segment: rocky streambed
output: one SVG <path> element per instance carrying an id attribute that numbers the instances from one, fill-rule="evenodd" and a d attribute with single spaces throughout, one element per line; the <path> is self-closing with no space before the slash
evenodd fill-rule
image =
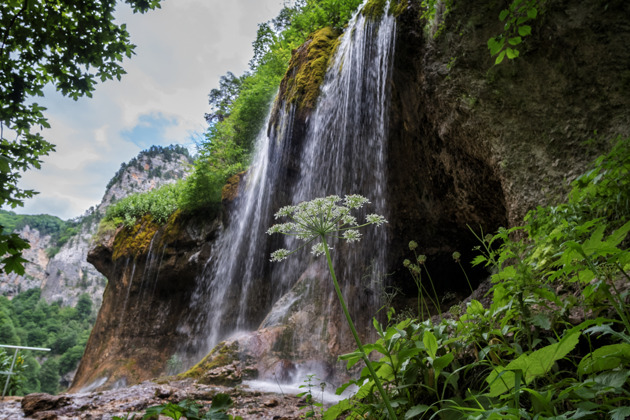
<path id="1" fill-rule="evenodd" d="M 235 416 L 240 416 L 244 419 L 285 420 L 298 419 L 304 412 L 305 399 L 293 395 L 278 393 L 256 391 L 244 385 L 232 388 L 201 384 L 191 379 L 161 383 L 148 381 L 129 387 L 106 391 L 70 394 L 62 394 L 55 396 L 47 394 L 31 394 L 24 397 L 7 397 L 0 401 L 0 420 L 28 419 L 45 420 L 98 419 L 108 420 L 115 416 L 132 418 L 134 414 L 140 414 L 135 418 L 141 418 L 147 407 L 165 404 L 170 402 L 175 403 L 188 399 L 209 407 L 216 394 L 223 393 L 230 395 L 234 403 L 228 413 Z"/>

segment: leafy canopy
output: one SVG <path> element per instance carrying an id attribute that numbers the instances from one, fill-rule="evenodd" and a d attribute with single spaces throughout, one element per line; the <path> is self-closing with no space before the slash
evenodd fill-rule
<path id="1" fill-rule="evenodd" d="M 0 205 L 21 206 L 24 199 L 32 197 L 37 192 L 18 188 L 18 182 L 22 173 L 30 168 L 40 168 L 41 158 L 54 150 L 54 145 L 44 139 L 39 131 L 50 126 L 43 112 L 45 108 L 32 101 L 34 97 L 43 96 L 45 85 L 52 84 L 61 93 L 76 100 L 83 96 L 91 96 L 97 82 L 115 78 L 119 80 L 125 72 L 120 63 L 127 57 L 131 57 L 135 46 L 130 43 L 129 35 L 124 24 L 118 25 L 114 22 L 115 0 L 87 0 L 79 2 L 71 0 L 7 0 L 0 3 Z M 29 244 L 15 235 L 4 233 L 0 226 L 0 255 L 4 255 L 2 271 L 24 274 L 22 252 Z M 160 7 L 160 0 L 125 0 L 135 12 L 143 12 Z"/>

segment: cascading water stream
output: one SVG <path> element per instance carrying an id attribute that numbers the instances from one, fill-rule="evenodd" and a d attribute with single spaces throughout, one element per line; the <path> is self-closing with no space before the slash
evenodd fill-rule
<path id="1" fill-rule="evenodd" d="M 322 265 L 307 254 L 279 263 L 269 263 L 269 252 L 286 245 L 265 233 L 274 221 L 273 215 L 281 206 L 328 195 L 362 194 L 372 200 L 368 210 L 387 216 L 386 199 L 386 156 L 388 87 L 395 32 L 395 19 L 386 12 L 380 21 L 369 20 L 359 13 L 352 19 L 335 54 L 322 86 L 317 106 L 309 119 L 306 134 L 297 151 L 292 136 L 293 106 L 284 107 L 269 135 L 264 131 L 260 134 L 252 166 L 241 182 L 239 194 L 229 220 L 214 245 L 192 301 L 191 313 L 198 317 L 185 323 L 191 340 L 181 352 L 197 360 L 222 339 L 239 330 L 255 330 L 266 317 L 265 325 L 270 325 L 282 318 L 268 315 L 272 308 L 305 273 L 317 273 L 320 282 L 331 283 L 327 273 L 314 268 Z M 347 296 L 355 313 L 363 312 L 370 316 L 377 310 L 379 281 L 383 278 L 388 240 L 385 228 L 365 230 L 362 242 L 347 249 L 341 244 L 333 243 L 335 264 L 346 294 L 359 289 L 361 296 Z M 294 158 L 299 155 L 299 175 L 289 176 L 287 156 Z M 286 296 L 276 307 L 275 312 L 288 310 L 296 300 Z M 300 347 L 297 337 L 293 337 L 293 346 Z M 333 292 L 331 287 L 324 287 L 328 294 Z M 334 303 L 332 293 L 326 300 Z M 321 326 L 322 335 L 327 328 Z"/>

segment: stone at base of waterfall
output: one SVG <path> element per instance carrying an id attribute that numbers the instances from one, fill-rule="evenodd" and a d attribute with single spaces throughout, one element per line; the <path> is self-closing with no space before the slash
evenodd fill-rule
<path id="1" fill-rule="evenodd" d="M 246 365 L 242 366 L 240 361 L 235 361 L 235 362 L 206 371 L 200 379 L 199 382 L 206 384 L 220 385 L 225 386 L 234 386 L 242 383 L 243 380 L 254 379 L 257 377 L 258 373 L 257 369 L 251 367 Z"/>
<path id="2" fill-rule="evenodd" d="M 44 393 L 33 393 L 25 396 L 21 402 L 21 406 L 26 416 L 38 419 L 57 418 L 55 417 L 50 417 L 50 412 L 51 412 L 60 408 L 66 406 L 70 403 L 70 399 L 65 396 L 56 396 Z"/>

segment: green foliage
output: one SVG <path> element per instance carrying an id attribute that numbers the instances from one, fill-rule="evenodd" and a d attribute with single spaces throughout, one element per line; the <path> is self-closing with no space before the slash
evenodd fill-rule
<path id="1" fill-rule="evenodd" d="M 20 340 L 16 332 L 15 326 L 12 320 L 8 314 L 4 311 L 0 311 L 0 344 L 13 345 L 20 345 Z"/>
<path id="2" fill-rule="evenodd" d="M 226 72 L 228 73 L 220 78 L 219 89 L 212 89 L 209 95 L 209 103 L 211 107 L 211 112 L 205 115 L 205 119 L 210 124 L 222 121 L 230 115 L 230 109 L 235 100 L 237 99 L 247 75 L 244 75 L 240 77 L 235 76 L 232 72 Z"/>
<path id="3" fill-rule="evenodd" d="M 60 375 L 59 374 L 59 361 L 55 358 L 48 358 L 42 365 L 39 374 L 39 379 L 42 392 L 45 392 L 53 395 L 57 393 L 59 388 Z"/>
<path id="4" fill-rule="evenodd" d="M 14 391 L 19 395 L 36 392 L 54 392 L 58 389 L 60 376 L 76 368 L 83 354 L 94 320 L 92 313 L 92 303 L 88 294 L 81 295 L 76 307 L 60 307 L 57 303 L 49 304 L 41 298 L 41 289 L 32 289 L 17 295 L 10 301 L 0 296 L 0 344 L 11 344 L 32 347 L 52 348 L 50 353 L 25 351 L 22 352 L 25 361 L 21 376 L 22 386 Z M 43 361 L 41 368 L 35 357 Z"/>
<path id="5" fill-rule="evenodd" d="M 19 189 L 18 183 L 21 173 L 31 168 L 40 168 L 42 156 L 48 155 L 55 148 L 37 131 L 50 126 L 44 114 L 45 109 L 30 99 L 37 96 L 43 96 L 44 87 L 51 83 L 64 95 L 76 99 L 82 96 L 91 96 L 97 82 L 115 78 L 120 79 L 124 71 L 120 64 L 125 56 L 131 57 L 134 47 L 129 41 L 129 35 L 124 25 L 117 25 L 114 21 L 115 0 L 99 1 L 90 0 L 79 3 L 63 0 L 51 3 L 43 0 L 14 0 L 0 2 L 0 205 L 21 206 L 24 199 L 34 196 L 36 191 Z M 29 245 L 15 236 L 0 229 L 0 249 L 2 272 L 23 274 L 23 259 L 20 254 Z M 159 7 L 159 0 L 126 0 L 136 13 Z"/>
<path id="6" fill-rule="evenodd" d="M 409 248 L 414 254 L 414 263 L 407 259 L 403 260 L 403 265 L 407 268 L 414 281 L 418 290 L 417 303 L 417 309 L 418 319 L 425 319 L 425 309 L 426 311 L 426 318 L 430 317 L 431 310 L 428 305 L 428 301 L 432 304 L 432 308 L 441 314 L 441 307 L 439 298 L 426 264 L 426 255 L 418 255 L 415 251 L 418 245 L 415 241 L 410 241 Z M 428 281 L 423 282 L 422 277 L 423 270 L 425 272 Z M 424 283 L 428 283 L 431 287 L 431 294 Z"/>
<path id="7" fill-rule="evenodd" d="M 314 374 L 309 374 L 304 382 L 304 384 L 299 386 L 300 389 L 306 389 L 306 391 L 298 393 L 296 397 L 304 397 L 306 404 L 299 408 L 306 411 L 299 417 L 304 418 L 309 418 L 322 417 L 324 411 L 322 402 L 318 402 L 313 394 L 313 389 L 317 387 L 321 389 L 322 395 L 327 384 L 323 381 L 317 386 L 312 382 L 318 380 Z M 323 395 L 321 400 L 323 401 Z"/>
<path id="8" fill-rule="evenodd" d="M 13 373 L 10 377 L 6 395 L 19 395 L 20 391 L 23 389 L 25 381 L 24 372 L 27 366 L 22 355 L 18 350 L 17 356 L 14 349 L 10 349 L 0 348 L 0 372 L 7 372 L 12 371 Z M 7 378 L 7 374 L 0 373 L 0 387 L 4 390 Z M 15 364 L 13 361 L 15 357 Z"/>
<path id="9" fill-rule="evenodd" d="M 59 359 L 59 373 L 64 374 L 73 370 L 78 366 L 78 363 L 82 357 L 84 353 L 85 348 L 85 344 L 81 345 L 75 345 L 67 349 Z"/>
<path id="10" fill-rule="evenodd" d="M 165 417 L 177 420 L 183 418 L 190 420 L 243 420 L 240 416 L 234 417 L 225 413 L 233 404 L 231 397 L 226 394 L 219 393 L 215 395 L 210 406 L 206 408 L 201 404 L 191 400 L 186 399 L 176 404 L 171 402 L 158 406 L 148 407 L 142 419 L 151 419 L 159 417 Z M 113 416 L 113 419 L 118 420 L 129 419 L 128 415 L 124 417 Z"/>
<path id="11" fill-rule="evenodd" d="M 79 298 L 76 307 L 77 315 L 77 319 L 82 320 L 88 320 L 92 313 L 92 301 L 89 295 L 84 293 Z"/>
<path id="12" fill-rule="evenodd" d="M 502 33 L 494 37 L 489 39 L 487 44 L 490 51 L 491 56 L 496 56 L 495 64 L 500 64 L 506 57 L 511 60 L 519 57 L 520 52 L 517 47 L 522 43 L 524 37 L 531 35 L 532 29 L 530 21 L 536 18 L 544 5 L 545 0 L 513 0 L 508 7 L 500 12 L 499 19 L 504 24 Z"/>
<path id="13" fill-rule="evenodd" d="M 122 222 L 125 226 L 129 227 L 134 225 L 138 219 L 148 214 L 158 223 L 164 223 L 177 209 L 179 205 L 183 185 L 181 181 L 180 182 L 165 185 L 157 189 L 144 193 L 133 194 L 108 207 L 104 220 L 105 222 L 110 221 Z"/>
<path id="14" fill-rule="evenodd" d="M 7 232 L 13 233 L 22 229 L 26 226 L 39 231 L 41 235 L 51 235 L 51 241 L 54 245 L 46 250 L 47 256 L 51 259 L 69 239 L 79 233 L 80 224 L 84 222 L 83 218 L 72 220 L 64 221 L 55 216 L 47 215 L 25 215 L 17 214 L 11 211 L 0 210 L 0 226 L 3 226 Z"/>
<path id="15" fill-rule="evenodd" d="M 528 214 L 525 226 L 499 232 L 494 235 L 478 234 L 481 254 L 472 262 L 492 268 L 491 305 L 487 308 L 475 300 L 436 321 L 408 319 L 396 322 L 394 310 L 389 310 L 387 327 L 373 322 L 380 339 L 362 348 L 372 355 L 374 368 L 388 393 L 396 414 L 405 418 L 522 419 L 567 419 L 626 418 L 630 410 L 630 312 L 629 308 L 630 256 L 628 241 L 630 212 L 627 205 L 630 139 L 619 139 L 609 154 L 596 160 L 592 170 L 576 180 L 566 203 L 534 210 Z M 379 418 L 384 414 L 384 407 L 375 396 L 372 375 L 364 368 L 360 377 L 341 387 L 338 392 L 353 384 L 359 388 L 356 396 L 333 406 L 323 415 L 326 420 L 341 416 Z M 361 360 L 361 350 L 339 357 L 351 367 Z M 414 263 L 416 273 L 422 269 Z"/>

